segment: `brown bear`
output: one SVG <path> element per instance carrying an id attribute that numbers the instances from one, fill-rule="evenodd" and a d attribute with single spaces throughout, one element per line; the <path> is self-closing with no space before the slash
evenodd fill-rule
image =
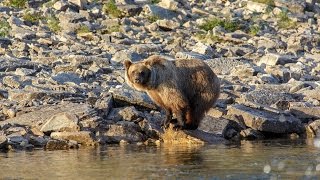
<path id="1" fill-rule="evenodd" d="M 160 56 L 154 55 L 142 61 L 134 63 L 128 60 L 124 61 L 125 71 L 125 79 L 128 85 L 137 90 L 146 92 L 157 105 L 163 108 L 166 112 L 166 118 L 162 125 L 167 128 L 172 119 L 172 114 L 175 114 L 177 121 L 175 128 L 180 129 L 197 129 L 200 122 L 204 116 L 206 111 L 210 109 L 218 98 L 220 91 L 220 83 L 218 78 L 208 65 L 201 60 L 193 59 L 178 59 L 174 61 L 167 60 Z"/>

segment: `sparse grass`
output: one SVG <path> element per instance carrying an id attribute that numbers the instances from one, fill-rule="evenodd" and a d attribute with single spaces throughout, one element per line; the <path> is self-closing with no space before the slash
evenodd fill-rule
<path id="1" fill-rule="evenodd" d="M 147 18 L 150 23 L 156 22 L 156 21 L 160 19 L 160 17 L 156 15 L 150 15 L 152 16 L 148 16 Z"/>
<path id="2" fill-rule="evenodd" d="M 30 12 L 28 11 L 24 13 L 23 18 L 25 21 L 28 21 L 32 23 L 36 23 L 40 20 L 45 18 L 40 14 L 42 13 L 36 12 Z"/>
<path id="3" fill-rule="evenodd" d="M 89 33 L 90 32 L 90 28 L 89 27 L 85 25 L 81 25 L 76 31 L 77 34 L 85 33 Z"/>
<path id="4" fill-rule="evenodd" d="M 260 31 L 260 26 L 258 25 L 251 25 L 249 29 L 249 34 L 253 36 L 256 36 Z"/>
<path id="5" fill-rule="evenodd" d="M 111 17 L 120 18 L 122 16 L 122 12 L 118 9 L 116 3 L 115 5 L 115 0 L 109 0 L 105 5 L 104 3 L 102 10 L 103 8 L 103 11 L 107 13 L 107 14 L 113 16 Z"/>
<path id="6" fill-rule="evenodd" d="M 109 34 L 113 32 L 120 32 L 120 25 L 113 25 L 108 27 L 102 31 L 100 32 L 103 34 Z"/>
<path id="7" fill-rule="evenodd" d="M 51 0 L 43 4 L 44 7 L 51 7 L 59 0 Z"/>
<path id="8" fill-rule="evenodd" d="M 120 25 L 113 25 L 115 26 L 110 26 L 108 29 L 109 34 L 110 33 L 115 32 L 120 32 Z"/>
<path id="9" fill-rule="evenodd" d="M 291 20 L 288 16 L 288 15 L 287 11 L 282 11 L 278 16 L 278 22 L 277 20 L 278 26 L 279 28 L 283 29 L 287 29 L 294 28 L 297 24 L 297 23 Z"/>
<path id="10" fill-rule="evenodd" d="M 0 37 L 4 37 L 8 36 L 10 30 L 10 26 L 8 22 L 5 20 L 1 20 L 0 23 Z"/>
<path id="11" fill-rule="evenodd" d="M 224 29 L 228 31 L 233 32 L 239 29 L 239 27 L 236 23 L 229 20 L 225 20 L 216 18 L 212 18 L 212 19 L 207 20 L 204 24 L 200 25 L 199 28 L 207 31 L 212 30 L 214 27 L 219 26 L 223 27 Z"/>
<path id="12" fill-rule="evenodd" d="M 196 38 L 199 38 L 197 39 L 203 42 L 210 42 L 208 43 L 215 42 L 221 42 L 224 40 L 222 39 L 221 38 L 217 36 L 212 34 L 208 34 L 201 32 L 197 32 L 195 35 Z"/>
<path id="13" fill-rule="evenodd" d="M 160 2 L 160 0 L 151 0 L 152 5 L 153 4 L 156 4 Z"/>
<path id="14" fill-rule="evenodd" d="M 253 0 L 251 1 L 265 4 L 272 6 L 274 6 L 274 0 Z"/>
<path id="15" fill-rule="evenodd" d="M 51 31 L 55 32 L 55 33 L 60 31 L 61 29 L 59 20 L 54 16 L 50 16 L 46 18 L 48 19 L 47 20 L 48 26 Z"/>
<path id="16" fill-rule="evenodd" d="M 26 6 L 27 0 L 6 0 L 4 3 L 4 5 L 9 6 L 16 8 L 25 8 Z"/>

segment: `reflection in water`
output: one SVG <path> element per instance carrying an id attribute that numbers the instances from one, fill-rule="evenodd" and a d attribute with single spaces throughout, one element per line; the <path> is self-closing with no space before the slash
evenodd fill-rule
<path id="1" fill-rule="evenodd" d="M 200 179 L 280 179 L 312 178 L 315 179 L 320 178 L 320 149 L 315 146 L 312 140 L 272 140 L 270 141 L 243 141 L 239 144 L 224 145 L 192 146 L 139 146 L 133 145 L 123 146 L 110 146 L 98 148 L 63 151 L 46 151 L 16 152 L 0 153 L 0 179 L 92 179 L 177 179 L 195 178 Z"/>

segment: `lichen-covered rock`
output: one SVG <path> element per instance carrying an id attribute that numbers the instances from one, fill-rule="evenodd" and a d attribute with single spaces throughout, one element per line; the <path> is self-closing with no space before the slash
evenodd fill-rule
<path id="1" fill-rule="evenodd" d="M 65 150 L 70 148 L 70 147 L 67 141 L 63 140 L 49 140 L 46 145 L 45 148 L 47 150 Z"/>
<path id="2" fill-rule="evenodd" d="M 87 131 L 80 131 L 78 132 L 55 132 L 51 133 L 50 137 L 54 139 L 62 140 L 66 140 L 71 141 L 69 140 L 75 141 L 80 144 L 88 146 L 94 145 L 95 143 L 95 141 L 91 132 Z"/>
<path id="3" fill-rule="evenodd" d="M 306 126 L 306 130 L 307 136 L 312 138 L 317 137 L 319 137 L 320 135 L 320 119 L 318 120 L 316 120 L 312 122 Z"/>
<path id="4" fill-rule="evenodd" d="M 8 141 L 7 140 L 6 136 L 4 135 L 0 135 L 0 149 L 2 149 L 6 147 Z"/>
<path id="5" fill-rule="evenodd" d="M 301 119 L 319 119 L 320 117 L 320 107 L 304 107 L 294 106 L 290 106 L 290 112 L 298 118 Z"/>
<path id="6" fill-rule="evenodd" d="M 187 145 L 208 144 L 221 144 L 226 143 L 226 140 L 225 140 L 217 135 L 212 133 L 208 133 L 204 131 L 199 130 L 185 131 L 175 131 L 171 125 L 161 136 L 161 138 L 164 144 L 183 145 Z"/>

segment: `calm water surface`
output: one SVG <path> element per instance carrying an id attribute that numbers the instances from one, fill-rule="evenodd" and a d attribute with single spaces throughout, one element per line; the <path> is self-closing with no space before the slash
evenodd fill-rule
<path id="1" fill-rule="evenodd" d="M 318 142 L 311 140 L 271 140 L 267 141 L 242 141 L 241 143 L 232 145 L 208 145 L 199 147 L 173 146 L 157 147 L 129 145 L 124 147 L 116 146 L 110 146 L 97 148 L 62 151 L 48 151 L 16 152 L 0 153 L 0 179 L 320 179 L 320 148 Z"/>

